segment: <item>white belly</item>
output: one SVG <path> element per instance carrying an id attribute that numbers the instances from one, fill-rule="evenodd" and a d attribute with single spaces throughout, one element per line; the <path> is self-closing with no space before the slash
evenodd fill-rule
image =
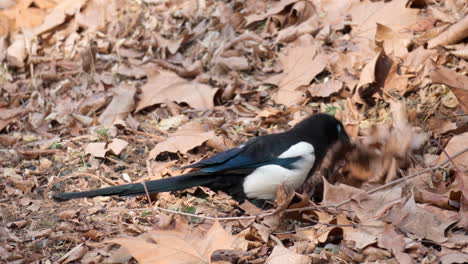
<path id="1" fill-rule="evenodd" d="M 288 169 L 278 165 L 267 165 L 258 168 L 246 177 L 243 184 L 243 188 L 245 193 L 248 198 L 265 199 L 273 199 L 275 198 L 278 186 L 281 184 L 287 188 L 294 190 L 300 187 L 306 179 L 310 170 L 312 169 L 315 160 L 314 149 L 312 145 L 306 142 L 299 142 L 291 147 L 277 158 L 286 158 L 302 156 L 303 157 L 292 165 L 293 169 Z"/>

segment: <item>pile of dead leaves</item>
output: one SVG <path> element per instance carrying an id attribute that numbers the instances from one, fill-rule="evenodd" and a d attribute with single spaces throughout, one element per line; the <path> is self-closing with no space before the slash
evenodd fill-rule
<path id="1" fill-rule="evenodd" d="M 466 1 L 274 0 L 161 0 L 0 0 L 0 189 L 0 259 L 9 263 L 87 263 L 110 262 L 173 263 L 227 262 L 250 263 L 352 263 L 371 262 L 400 263 L 462 263 L 468 261 L 468 153 L 459 154 L 468 147 L 468 68 L 467 59 L 468 5 Z M 316 191 L 312 202 L 307 195 L 281 194 L 274 211 L 264 211 L 247 204 L 238 205 L 225 194 L 200 187 L 174 193 L 159 193 L 150 206 L 146 199 L 97 198 L 57 204 L 49 199 L 52 189 L 74 191 L 179 175 L 177 168 L 241 143 L 254 136 L 283 131 L 314 112 L 327 112 L 342 120 L 355 145 L 342 164 L 331 156 L 303 191 Z"/>

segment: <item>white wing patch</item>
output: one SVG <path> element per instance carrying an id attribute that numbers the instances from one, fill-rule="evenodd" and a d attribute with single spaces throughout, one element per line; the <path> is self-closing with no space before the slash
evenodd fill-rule
<path id="1" fill-rule="evenodd" d="M 299 142 L 288 149 L 277 158 L 281 158 L 302 157 L 293 164 L 293 169 L 288 169 L 278 165 L 268 165 L 260 167 L 255 170 L 245 178 L 243 185 L 244 192 L 248 198 L 267 199 L 275 199 L 277 189 L 280 183 L 281 184 L 290 189 L 297 189 L 305 180 L 315 161 L 314 148 L 310 143 L 304 142 Z"/>

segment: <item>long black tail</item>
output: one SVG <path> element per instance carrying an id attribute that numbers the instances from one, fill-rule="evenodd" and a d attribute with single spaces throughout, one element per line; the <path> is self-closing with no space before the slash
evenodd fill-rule
<path id="1" fill-rule="evenodd" d="M 149 193 L 167 192 L 181 190 L 197 186 L 207 185 L 214 182 L 216 180 L 216 176 L 211 175 L 201 174 L 197 172 L 190 173 L 179 176 L 145 182 L 146 187 Z M 141 195 L 145 194 L 145 189 L 142 183 L 132 183 L 134 184 L 129 184 L 109 187 L 81 192 L 63 193 L 58 193 L 53 196 L 53 198 L 59 201 L 64 201 L 72 199 L 89 197 L 104 196 L 110 196 L 114 195 L 121 196 L 128 196 Z"/>

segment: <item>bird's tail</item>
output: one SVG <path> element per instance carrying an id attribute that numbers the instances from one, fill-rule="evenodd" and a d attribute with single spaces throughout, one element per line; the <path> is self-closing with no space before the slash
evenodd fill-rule
<path id="1" fill-rule="evenodd" d="M 211 183 L 216 179 L 211 175 L 200 175 L 197 171 L 179 176 L 144 182 L 149 193 L 154 193 L 174 191 L 180 190 L 193 187 L 206 185 Z M 89 197 L 104 196 L 110 196 L 114 195 L 121 196 L 129 196 L 142 195 L 146 193 L 143 183 L 132 183 L 134 184 L 129 184 L 109 187 L 81 192 L 58 193 L 53 196 L 54 199 L 60 201 L 64 201 L 72 199 Z"/>

